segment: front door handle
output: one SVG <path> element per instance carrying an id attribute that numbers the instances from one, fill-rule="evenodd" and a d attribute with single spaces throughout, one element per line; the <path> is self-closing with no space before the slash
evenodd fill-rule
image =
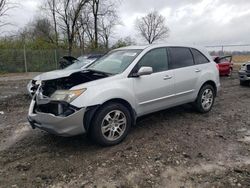
<path id="1" fill-rule="evenodd" d="M 195 69 L 195 72 L 199 73 L 200 71 L 201 73 L 201 69 Z"/>
<path id="2" fill-rule="evenodd" d="M 166 75 L 164 78 L 164 80 L 167 80 L 172 78 L 172 76 Z"/>

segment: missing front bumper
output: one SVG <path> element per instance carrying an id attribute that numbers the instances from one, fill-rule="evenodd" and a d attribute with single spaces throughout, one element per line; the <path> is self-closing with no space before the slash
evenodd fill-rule
<path id="1" fill-rule="evenodd" d="M 58 115 L 50 113 L 37 111 L 37 105 L 35 100 L 32 100 L 31 104 L 29 109 L 28 120 L 33 128 L 38 128 L 46 131 L 50 133 L 62 136 L 72 136 L 82 134 L 86 132 L 84 128 L 83 121 L 84 115 L 86 110 L 85 108 L 81 108 L 76 110 L 72 113 L 69 115 Z M 50 102 L 46 103 L 48 104 L 42 104 L 46 106 L 50 104 Z"/>

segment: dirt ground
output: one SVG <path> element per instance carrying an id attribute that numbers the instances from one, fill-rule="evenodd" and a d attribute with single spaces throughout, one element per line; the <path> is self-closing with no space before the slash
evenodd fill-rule
<path id="1" fill-rule="evenodd" d="M 155 113 L 139 119 L 137 123 L 123 143 L 113 147 L 100 147 L 89 141 L 85 135 L 68 138 L 58 137 L 36 129 L 32 130 L 26 119 L 30 99 L 26 93 L 26 85 L 31 75 L 19 75 L 14 79 L 8 76 L 0 77 L 0 187 L 124 187 L 168 187 L 172 188 L 201 187 L 250 187 L 250 87 L 240 87 L 236 72 L 231 78 L 225 77 L 221 79 L 222 87 L 213 109 L 210 113 L 203 115 L 196 113 L 189 104 Z"/>

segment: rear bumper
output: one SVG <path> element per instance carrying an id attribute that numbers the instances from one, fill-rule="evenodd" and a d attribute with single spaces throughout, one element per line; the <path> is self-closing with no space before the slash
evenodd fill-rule
<path id="1" fill-rule="evenodd" d="M 34 109 L 37 102 L 33 99 L 30 105 L 28 117 L 28 120 L 33 128 L 38 128 L 46 131 L 50 133 L 62 136 L 72 136 L 82 134 L 86 132 L 84 128 L 83 121 L 84 116 L 86 108 L 82 108 L 67 116 L 66 117 L 62 116 L 57 116 L 53 114 L 49 113 L 47 113 L 39 112 Z"/>
<path id="2" fill-rule="evenodd" d="M 250 72 L 243 71 L 239 71 L 238 73 L 239 77 L 240 80 L 245 81 L 250 81 Z"/>
<path id="3" fill-rule="evenodd" d="M 230 69 L 226 68 L 228 69 L 222 68 L 219 69 L 220 76 L 224 76 L 229 74 L 230 73 Z"/>

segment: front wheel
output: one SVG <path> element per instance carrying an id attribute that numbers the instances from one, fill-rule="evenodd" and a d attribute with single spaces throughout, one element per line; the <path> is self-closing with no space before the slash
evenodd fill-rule
<path id="1" fill-rule="evenodd" d="M 215 90 L 212 85 L 206 84 L 208 85 L 204 85 L 199 92 L 199 93 L 195 102 L 194 105 L 198 112 L 202 113 L 206 113 L 210 111 L 212 108 L 214 103 L 215 97 Z"/>
<path id="2" fill-rule="evenodd" d="M 123 105 L 119 103 L 108 103 L 100 108 L 97 112 L 94 119 L 92 123 L 91 132 L 92 139 L 99 144 L 105 146 L 110 146 L 115 145 L 121 142 L 127 135 L 131 126 L 131 117 L 130 113 L 127 108 Z"/>

